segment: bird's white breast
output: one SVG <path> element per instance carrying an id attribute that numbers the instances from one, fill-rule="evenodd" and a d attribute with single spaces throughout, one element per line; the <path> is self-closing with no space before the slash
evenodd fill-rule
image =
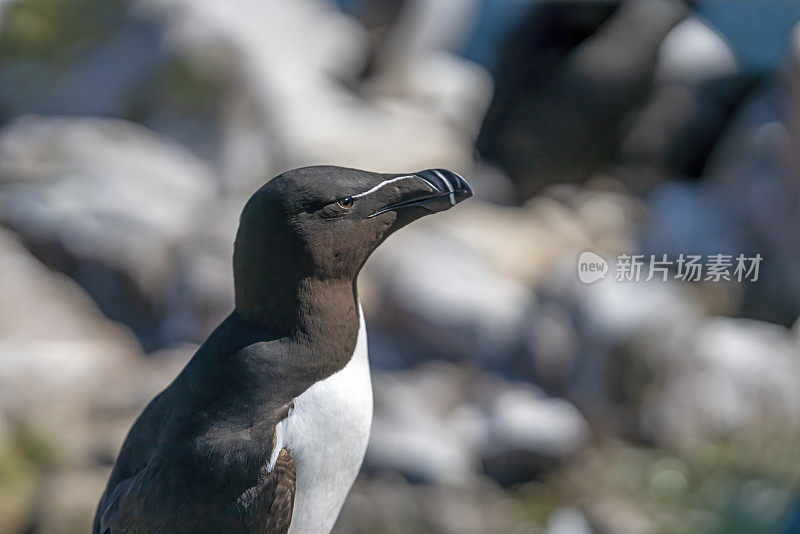
<path id="1" fill-rule="evenodd" d="M 294 400 L 294 407 L 287 418 L 276 427 L 276 445 L 272 458 L 276 458 L 280 448 L 286 448 L 292 455 L 296 468 L 296 489 L 293 513 L 289 534 L 305 534 L 328 533 L 332 528 L 351 486 L 359 471 L 367 446 L 372 419 L 373 401 L 367 349 L 367 341 L 363 314 L 359 306 L 359 329 L 356 346 L 350 361 L 344 368 L 326 379 L 315 384 Z"/>

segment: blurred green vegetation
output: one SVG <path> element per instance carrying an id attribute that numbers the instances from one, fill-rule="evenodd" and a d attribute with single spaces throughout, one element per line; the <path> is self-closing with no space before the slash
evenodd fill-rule
<path id="1" fill-rule="evenodd" d="M 14 91 L 37 95 L 58 81 L 58 73 L 65 72 L 100 48 L 123 30 L 134 27 L 146 34 L 149 26 L 158 25 L 157 21 L 140 17 L 131 11 L 128 2 L 117 0 L 18 0 L 7 5 L 0 20 L 0 70 L 28 65 L 44 67 L 36 70 L 27 69 L 15 79 Z M 152 71 L 145 71 L 130 92 L 127 109 L 119 113 L 122 118 L 146 124 L 153 110 L 168 110 L 173 114 L 188 116 L 213 115 L 220 105 L 221 97 L 231 77 L 229 57 L 190 58 L 172 55 L 165 52 Z"/>
<path id="2" fill-rule="evenodd" d="M 0 532 L 24 532 L 31 513 L 30 507 L 42 474 L 54 466 L 57 461 L 56 449 L 48 440 L 35 431 L 24 425 L 10 429 L 9 434 L 0 445 Z"/>
<path id="3" fill-rule="evenodd" d="M 224 74 L 225 70 L 221 68 L 203 68 L 184 58 L 176 58 L 168 63 L 161 75 L 161 82 L 164 88 L 164 92 L 172 106 L 184 112 L 201 112 L 217 106 L 221 95 L 225 88 L 227 81 Z"/>
<path id="4" fill-rule="evenodd" d="M 65 63 L 83 49 L 90 48 L 109 36 L 124 21 L 125 11 L 125 3 L 120 1 L 98 0 L 20 0 L 7 6 L 0 22 L 0 69 L 17 62 L 45 62 L 53 64 Z"/>
<path id="5" fill-rule="evenodd" d="M 462 488 L 438 488 L 410 485 L 404 490 L 397 490 L 397 495 L 409 495 L 399 507 L 407 511 L 400 522 L 397 511 L 379 509 L 387 498 L 372 497 L 386 492 L 387 487 L 405 483 L 382 478 L 380 473 L 360 479 L 354 489 L 358 522 L 341 531 L 365 534 L 431 534 L 442 531 L 434 521 L 440 513 L 456 513 L 463 508 L 486 517 L 490 524 L 503 524 L 503 532 L 526 534 L 545 532 L 555 512 L 563 508 L 579 509 L 586 517 L 596 534 L 642 533 L 653 534 L 789 534 L 787 528 L 800 503 L 800 449 L 796 444 L 800 429 L 766 426 L 714 443 L 699 443 L 681 450 L 657 448 L 616 439 L 598 443 L 566 465 L 536 480 L 504 490 L 488 479 Z"/>
<path id="6" fill-rule="evenodd" d="M 662 534 L 743 534 L 784 532 L 787 512 L 800 498 L 800 450 L 797 446 L 798 428 L 770 428 L 754 430 L 720 442 L 701 444 L 680 451 L 643 447 L 619 441 L 605 443 L 587 453 L 564 469 L 552 473 L 542 481 L 522 486 L 514 492 L 524 503 L 530 519 L 543 526 L 552 512 L 562 506 L 585 506 L 590 518 L 598 503 L 610 504 L 637 516 L 652 526 L 653 531 Z"/>

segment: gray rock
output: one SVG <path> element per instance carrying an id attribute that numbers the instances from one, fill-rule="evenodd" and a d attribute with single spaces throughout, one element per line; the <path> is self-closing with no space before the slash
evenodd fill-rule
<path id="1" fill-rule="evenodd" d="M 196 347 L 182 347 L 147 358 L 130 331 L 104 317 L 90 297 L 71 279 L 50 270 L 33 257 L 10 231 L 0 231 L 0 354 L 0 457 L 15 475 L 3 481 L 0 529 L 11 532 L 86 532 L 89 528 L 99 496 L 107 479 L 108 471 L 131 424 L 149 400 L 175 376 Z"/>
<path id="2" fill-rule="evenodd" d="M 335 528 L 334 533 L 367 534 L 402 529 L 409 532 L 433 532 L 451 534 L 482 534 L 498 532 L 513 534 L 524 534 L 540 531 L 529 518 L 529 512 L 524 503 L 512 499 L 489 480 L 479 479 L 469 486 L 460 488 L 413 485 L 395 475 L 385 474 L 374 476 L 360 476 L 349 495 Z"/>
<path id="3" fill-rule="evenodd" d="M 407 3 L 400 12 L 399 20 L 390 30 L 377 54 L 373 73 L 366 87 L 379 98 L 381 94 L 396 98 L 400 97 L 420 106 L 424 106 L 437 117 L 462 131 L 472 141 L 476 136 L 492 95 L 493 83 L 489 74 L 481 67 L 454 54 L 462 49 L 481 7 L 476 0 L 416 0 Z M 438 83 L 431 83 L 434 78 Z"/>
<path id="4" fill-rule="evenodd" d="M 373 255 L 365 274 L 374 293 L 365 303 L 368 317 L 377 324 L 392 326 L 423 341 L 445 359 L 480 361 L 488 366 L 501 365 L 519 347 L 523 326 L 534 303 L 527 289 L 519 283 L 494 271 L 475 250 L 446 233 L 447 229 L 439 227 L 414 232 L 409 231 L 395 236 Z M 380 308 L 370 307 L 370 301 L 381 301 Z"/>
<path id="5" fill-rule="evenodd" d="M 556 340 L 537 323 L 537 302 L 532 289 L 566 256 L 577 255 L 583 250 L 629 250 L 640 209 L 637 203 L 624 195 L 608 191 L 585 191 L 574 188 L 563 188 L 536 199 L 522 208 L 498 206 L 476 200 L 461 210 L 446 213 L 436 220 L 425 221 L 390 238 L 369 260 L 360 279 L 360 291 L 370 327 L 402 333 L 408 349 L 403 357 L 403 346 L 398 346 L 392 361 L 405 360 L 410 364 L 425 358 L 438 357 L 450 360 L 473 361 L 482 367 L 531 377 L 530 351 L 541 351 L 537 344 L 560 344 L 561 352 L 569 351 L 569 328 L 560 328 L 561 340 Z M 559 313 L 552 308 L 542 313 L 542 325 L 547 324 L 546 316 Z"/>
<path id="6" fill-rule="evenodd" d="M 580 344 L 578 333 L 570 315 L 566 308 L 559 304 L 545 300 L 540 305 L 535 314 L 531 317 L 530 326 L 529 351 L 532 359 L 529 372 L 536 382 L 550 391 L 554 391 L 562 395 L 566 393 L 566 388 L 575 367 Z"/>
<path id="7" fill-rule="evenodd" d="M 654 522 L 641 510 L 633 503 L 625 499 L 612 497 L 602 497 L 590 503 L 586 511 L 588 517 L 599 532 L 606 532 L 618 534 L 645 534 L 652 533 L 656 528 Z"/>
<path id="8" fill-rule="evenodd" d="M 530 199 L 548 184 L 585 182 L 607 165 L 613 164 L 626 130 L 626 123 L 652 90 L 652 78 L 660 45 L 669 32 L 686 16 L 688 9 L 684 2 L 670 0 L 649 2 L 546 2 L 533 7 L 507 41 L 497 69 L 495 95 L 478 139 L 478 148 L 484 157 L 502 166 L 516 183 L 520 201 Z"/>
<path id="9" fill-rule="evenodd" d="M 52 268 L 69 274 L 88 290 L 107 314 L 132 326 L 149 349 L 160 344 L 158 327 L 171 288 L 177 281 L 178 267 L 174 253 L 175 245 L 192 232 L 215 188 L 213 180 L 207 168 L 183 149 L 159 138 L 140 126 L 117 120 L 101 119 L 24 117 L 4 129 L 0 135 L 0 220 L 19 233 L 34 252 Z"/>
<path id="10" fill-rule="evenodd" d="M 729 319 L 710 315 L 688 285 L 671 282 L 627 283 L 607 279 L 589 286 L 580 284 L 573 273 L 565 271 L 560 279 L 552 279 L 542 289 L 542 307 L 562 307 L 562 317 L 570 322 L 578 341 L 573 358 L 574 366 L 561 376 L 569 376 L 564 387 L 567 397 L 581 407 L 596 427 L 607 432 L 671 446 L 679 446 L 726 437 L 761 424 L 791 425 L 800 417 L 800 394 L 795 386 L 800 376 L 800 352 L 788 329 L 779 325 L 743 319 Z"/>
<path id="11" fill-rule="evenodd" d="M 92 300 L 73 282 L 64 276 L 53 273 L 31 256 L 14 236 L 7 232 L 0 232 L 0 269 L 4 273 L 0 280 L 0 398 L 0 413 L 25 415 L 30 410 L 49 408 L 54 401 L 61 399 L 65 405 L 84 402 L 87 388 L 102 382 L 119 369 L 132 363 L 141 350 L 135 339 L 123 328 L 108 321 L 100 314 Z"/>
<path id="12" fill-rule="evenodd" d="M 759 252 L 764 259 L 758 283 L 746 284 L 741 314 L 751 318 L 789 325 L 800 315 L 800 275 L 795 267 L 800 258 L 800 218 L 794 201 L 800 193 L 800 186 L 796 178 L 800 169 L 800 162 L 795 156 L 800 145 L 800 134 L 794 108 L 800 94 L 797 74 L 800 54 L 794 40 L 785 70 L 788 74 L 766 85 L 746 100 L 710 159 L 705 175 L 709 183 L 709 194 L 725 201 L 736 217 L 739 238 L 746 241 L 748 249 L 739 251 L 750 255 Z"/>
<path id="13" fill-rule="evenodd" d="M 669 346 L 690 335 L 695 325 L 705 312 L 690 289 L 677 284 L 654 281 L 647 283 L 622 283 L 609 278 L 591 285 L 584 285 L 577 281 L 573 264 L 560 274 L 559 281 L 543 288 L 549 302 L 554 307 L 559 301 L 572 317 L 572 323 L 579 340 L 578 349 L 574 356 L 575 365 L 565 388 L 569 399 L 575 402 L 598 427 L 612 433 L 637 437 L 640 431 L 637 415 L 638 405 L 644 390 L 659 371 L 662 361 L 649 359 L 649 353 L 632 344 L 634 339 L 656 346 Z"/>
<path id="14" fill-rule="evenodd" d="M 483 471 L 504 486 L 526 483 L 536 479 L 543 474 L 566 464 L 588 444 L 590 434 L 588 425 L 578 410 L 567 401 L 557 398 L 548 398 L 536 387 L 522 383 L 502 385 L 500 389 L 486 398 L 482 404 L 489 424 L 481 448 Z M 480 383 L 475 389 L 491 389 Z"/>
<path id="15" fill-rule="evenodd" d="M 579 451 L 586 443 L 589 436 L 589 429 L 584 419 L 574 406 L 562 399 L 545 397 L 533 387 L 521 385 L 503 392 L 494 401 L 491 409 L 489 434 L 490 440 L 486 447 L 486 453 L 497 453 L 498 451 L 529 450 L 544 456 L 567 458 Z"/>
<path id="16" fill-rule="evenodd" d="M 642 423 L 647 433 L 660 443 L 676 445 L 734 435 L 743 428 L 753 428 L 761 424 L 785 426 L 800 422 L 800 390 L 796 387 L 800 380 L 800 352 L 785 327 L 744 319 L 710 318 L 701 322 L 685 344 L 662 356 L 665 368 L 660 374 L 662 382 L 650 388 L 643 407 Z"/>
<path id="17" fill-rule="evenodd" d="M 32 530 L 44 534 L 76 534 L 90 531 L 98 498 L 102 493 L 109 475 L 109 470 L 104 468 L 85 470 L 74 470 L 61 472 L 48 477 L 40 488 L 36 506 L 33 511 Z"/>
<path id="18" fill-rule="evenodd" d="M 196 218 L 193 231 L 177 243 L 174 252 L 177 273 L 165 300 L 162 323 L 160 327 L 160 338 L 166 341 L 175 340 L 188 340 L 200 343 L 230 313 L 234 306 L 232 257 L 233 246 L 241 210 L 247 199 L 237 195 L 230 195 L 209 201 L 202 210 L 202 215 Z"/>
<path id="19" fill-rule="evenodd" d="M 365 464 L 370 471 L 390 470 L 403 474 L 407 479 L 456 488 L 473 484 L 481 470 L 503 484 L 526 483 L 540 474 L 563 464 L 588 444 L 589 428 L 580 413 L 564 399 L 549 398 L 531 384 L 509 382 L 498 377 L 481 377 L 452 364 L 428 364 L 402 373 L 379 373 L 374 376 L 375 410 L 372 433 Z"/>
<path id="20" fill-rule="evenodd" d="M 463 381 L 465 377 L 449 366 L 427 366 L 417 371 L 394 374 L 383 373 L 374 375 L 375 414 L 365 464 L 371 470 L 389 469 L 400 473 L 412 480 L 451 486 L 465 484 L 477 470 L 476 456 L 471 444 L 460 434 L 456 418 L 463 396 Z"/>
<path id="21" fill-rule="evenodd" d="M 31 256 L 9 232 L 0 232 L 0 267 L 4 274 L 0 283 L 0 426 L 7 427 L 5 443 L 21 428 L 46 443 L 57 444 L 57 460 L 65 465 L 89 465 L 113 460 L 124 436 L 133 420 L 150 398 L 162 388 L 177 372 L 176 358 L 158 358 L 145 361 L 142 349 L 128 330 L 104 318 L 88 295 L 66 276 L 53 273 Z M 181 349 L 178 360 L 182 366 L 187 351 Z"/>
<path id="22" fill-rule="evenodd" d="M 645 191 L 662 182 L 676 178 L 700 178 L 709 157 L 739 103 L 752 84 L 751 76 L 743 68 L 730 44 L 715 30 L 695 16 L 689 16 L 676 25 L 667 35 L 660 46 L 654 72 L 654 85 L 652 93 L 634 118 L 621 146 L 620 168 L 614 173 L 637 190 Z"/>

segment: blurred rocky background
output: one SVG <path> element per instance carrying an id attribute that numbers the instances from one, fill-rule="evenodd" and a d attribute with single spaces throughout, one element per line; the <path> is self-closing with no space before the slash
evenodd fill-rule
<path id="1" fill-rule="evenodd" d="M 296 166 L 327 163 L 395 173 L 444 166 L 466 175 L 478 198 L 393 236 L 367 264 L 359 285 L 368 321 L 377 410 L 365 465 L 338 523 L 336 533 L 544 533 L 549 534 L 788 533 L 800 530 L 800 133 L 800 4 L 794 0 L 3 0 L 0 4 L 0 533 L 85 533 L 125 431 L 148 400 L 172 379 L 207 334 L 232 308 L 231 245 L 243 201 L 268 178 Z M 579 282 L 575 262 L 584 249 L 612 258 L 620 254 L 762 254 L 759 282 Z"/>

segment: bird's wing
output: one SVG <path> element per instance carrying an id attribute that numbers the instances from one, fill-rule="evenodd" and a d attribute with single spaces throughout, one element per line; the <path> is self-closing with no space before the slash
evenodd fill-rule
<path id="1" fill-rule="evenodd" d="M 121 481 L 103 497 L 100 508 L 95 519 L 94 534 L 110 534 L 125 533 L 129 534 L 151 532 L 164 532 L 165 525 L 161 524 L 167 515 L 146 517 L 146 513 L 152 506 L 147 504 L 148 500 L 146 490 L 149 478 L 148 474 L 149 470 L 144 470 L 133 477 Z"/>
<path id="2" fill-rule="evenodd" d="M 281 450 L 273 467 L 269 472 L 265 465 L 258 483 L 242 493 L 234 503 L 216 513 L 208 514 L 214 507 L 211 503 L 206 507 L 198 504 L 197 499 L 193 498 L 191 489 L 184 487 L 165 488 L 156 483 L 170 468 L 153 463 L 133 477 L 121 481 L 108 491 L 103 499 L 95 521 L 94 534 L 139 534 L 189 532 L 206 532 L 286 534 L 291 522 L 294 504 L 296 472 L 293 458 L 285 448 Z M 151 491 L 157 487 L 161 489 L 157 492 Z"/>
<path id="3" fill-rule="evenodd" d="M 266 464 L 276 443 L 275 426 L 288 415 L 295 391 L 279 386 L 289 368 L 282 358 L 285 351 L 278 342 L 252 343 L 243 348 L 213 345 L 213 334 L 195 357 L 207 350 L 222 354 L 235 353 L 241 357 L 227 359 L 218 372 L 205 370 L 190 363 L 170 386 L 150 403 L 131 429 L 121 450 L 95 518 L 93 534 L 207 532 L 248 532 L 283 533 L 288 530 L 294 501 L 295 483 L 294 461 L 287 450 L 281 449 L 272 470 Z M 262 421 L 255 427 L 230 431 L 216 421 L 215 404 L 233 394 L 225 388 L 232 384 L 248 386 L 248 381 L 236 381 L 236 367 L 229 362 L 246 360 L 247 351 L 256 351 L 263 376 L 273 376 L 268 386 L 259 383 L 258 392 L 268 396 L 267 407 L 258 413 Z M 194 425 L 198 414 L 204 418 L 201 425 Z M 211 434 L 208 429 L 223 428 Z"/>
<path id="4" fill-rule="evenodd" d="M 284 448 L 280 452 L 272 471 L 267 471 L 264 467 L 263 476 L 259 484 L 243 493 L 238 500 L 235 506 L 237 512 L 248 532 L 256 532 L 266 534 L 284 534 L 288 532 L 292 517 L 296 484 L 296 473 L 294 460 L 288 450 Z"/>
<path id="5" fill-rule="evenodd" d="M 134 424 L 124 442 L 116 462 L 107 487 L 99 503 L 93 527 L 93 534 L 104 534 L 122 532 L 132 534 L 136 532 L 158 532 L 162 527 L 151 522 L 153 518 L 146 518 L 143 513 L 148 507 L 148 488 L 153 489 L 153 479 L 159 471 L 159 458 L 155 453 L 158 445 L 162 440 L 162 430 L 168 417 L 168 412 L 162 408 L 167 390 L 153 399 Z"/>
<path id="6" fill-rule="evenodd" d="M 256 484 L 237 494 L 227 493 L 235 487 L 229 486 L 210 496 L 203 487 L 193 487 L 182 467 L 161 455 L 153 456 L 138 470 L 126 478 L 119 478 L 109 485 L 100 502 L 94 524 L 93 534 L 140 534 L 191 532 L 287 534 L 292 517 L 295 492 L 295 463 L 288 450 L 282 447 L 272 468 L 267 465 L 262 466 Z"/>

